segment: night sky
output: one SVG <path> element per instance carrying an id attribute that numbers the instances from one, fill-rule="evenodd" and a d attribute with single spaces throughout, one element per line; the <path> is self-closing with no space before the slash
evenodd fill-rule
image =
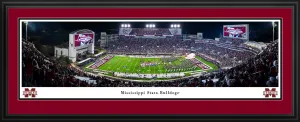
<path id="1" fill-rule="evenodd" d="M 39 38 L 40 44 L 53 45 L 58 45 L 68 41 L 68 34 L 73 31 L 81 29 L 90 29 L 96 33 L 96 40 L 100 39 L 100 32 L 114 33 L 118 33 L 118 29 L 122 23 L 118 22 L 30 22 L 28 25 L 28 36 L 34 38 Z M 273 30 L 271 22 L 185 22 L 177 23 L 171 22 L 173 23 L 165 22 L 155 22 L 156 28 L 169 28 L 171 24 L 180 24 L 182 29 L 182 34 L 192 34 L 196 35 L 197 32 L 202 32 L 204 37 L 207 38 L 214 39 L 215 37 L 219 37 L 222 32 L 223 25 L 247 24 L 249 24 L 250 38 L 251 41 L 260 41 L 267 42 L 272 40 Z M 132 28 L 144 28 L 146 24 L 150 24 L 146 22 L 125 22 L 131 25 Z M 22 33 L 23 31 L 22 37 L 25 38 L 25 24 L 23 24 Z M 275 29 L 275 39 L 278 37 L 276 33 L 277 33 L 277 26 Z"/>

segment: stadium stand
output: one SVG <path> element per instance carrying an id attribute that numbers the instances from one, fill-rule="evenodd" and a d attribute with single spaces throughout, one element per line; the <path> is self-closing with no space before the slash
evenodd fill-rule
<path id="1" fill-rule="evenodd" d="M 22 85 L 26 87 L 34 86 L 37 87 L 41 86 L 56 87 L 138 87 L 157 87 L 155 86 L 164 87 L 274 87 L 278 86 L 278 40 L 272 42 L 258 54 L 250 52 L 241 47 L 232 49 L 229 49 L 228 46 L 220 45 L 226 43 L 238 46 L 242 44 L 241 42 L 223 39 L 219 42 L 212 44 L 208 41 L 196 44 L 192 41 L 183 41 L 177 36 L 168 37 L 160 39 L 138 38 L 127 36 L 121 36 L 119 41 L 113 43 L 108 50 L 109 53 L 122 54 L 179 54 L 177 53 L 184 54 L 191 47 L 196 48 L 196 55 L 206 55 L 206 59 L 214 61 L 224 67 L 230 66 L 230 69 L 222 69 L 196 77 L 189 77 L 178 80 L 147 82 L 139 82 L 117 79 L 113 79 L 109 77 L 92 75 L 73 66 L 63 66 L 54 60 L 48 58 L 42 54 L 35 48 L 33 44 L 25 40 L 22 41 L 22 66 L 23 70 L 22 75 Z M 143 31 L 133 31 L 133 33 L 152 34 L 157 31 Z M 94 82 L 88 82 L 84 80 L 87 79 Z M 235 60 L 239 63 L 233 65 Z M 164 31 L 162 30 L 158 32 L 164 33 Z M 230 41 L 236 43 L 229 43 Z"/>

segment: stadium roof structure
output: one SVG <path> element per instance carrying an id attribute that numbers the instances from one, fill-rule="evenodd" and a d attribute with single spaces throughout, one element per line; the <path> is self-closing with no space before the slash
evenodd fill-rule
<path id="1" fill-rule="evenodd" d="M 77 34 L 90 33 L 94 33 L 94 31 L 87 29 L 79 29 L 81 30 L 77 30 L 70 33 L 71 34 Z"/>

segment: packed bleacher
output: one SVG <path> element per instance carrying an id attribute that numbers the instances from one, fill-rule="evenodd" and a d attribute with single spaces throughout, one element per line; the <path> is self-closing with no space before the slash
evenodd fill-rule
<path id="1" fill-rule="evenodd" d="M 29 87 L 33 86 L 40 87 L 38 86 L 56 87 L 67 86 L 65 87 L 86 86 L 92 86 L 95 84 L 89 84 L 86 82 L 75 78 L 75 76 L 79 76 L 92 77 L 94 76 L 88 75 L 79 70 L 69 66 L 64 66 L 55 60 L 48 58 L 41 53 L 36 49 L 32 43 L 25 40 L 22 40 L 22 86 L 26 86 Z"/>
<path id="2" fill-rule="evenodd" d="M 130 31 L 129 35 L 136 35 L 140 36 L 145 35 L 171 35 L 171 33 L 168 28 L 132 28 L 131 33 Z"/>
<path id="3" fill-rule="evenodd" d="M 245 50 L 229 48 L 221 46 L 215 44 L 207 43 L 198 43 L 193 47 L 197 49 L 196 50 L 197 55 L 200 55 L 204 57 L 205 59 L 210 60 L 214 60 L 214 62 L 218 62 L 219 66 L 222 67 L 232 67 L 238 64 L 242 63 L 255 56 L 256 54 L 252 52 Z"/>
<path id="4" fill-rule="evenodd" d="M 132 36 L 120 36 L 118 41 L 111 42 L 109 48 L 107 49 L 108 53 L 117 54 L 172 54 L 181 52 L 189 47 L 191 47 L 192 41 L 182 41 L 181 37 L 179 36 L 174 36 L 163 38 L 157 38 L 159 39 L 153 38 L 136 38 Z"/>

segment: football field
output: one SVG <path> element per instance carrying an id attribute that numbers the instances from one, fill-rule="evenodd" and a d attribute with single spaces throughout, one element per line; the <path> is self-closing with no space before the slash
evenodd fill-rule
<path id="1" fill-rule="evenodd" d="M 185 72 L 200 71 L 202 70 L 198 67 L 194 65 L 190 66 L 186 66 L 182 63 L 185 63 L 190 61 L 188 60 L 183 57 L 177 57 L 176 60 L 171 61 L 173 62 L 166 62 L 161 59 L 163 58 L 144 58 L 138 57 L 120 56 L 115 56 L 103 65 L 98 68 L 99 69 L 103 71 L 123 72 L 124 73 L 132 73 L 151 74 L 169 73 L 180 72 Z M 166 68 L 166 66 L 168 66 L 172 68 Z M 172 67 L 173 66 L 177 66 L 177 67 Z"/>

